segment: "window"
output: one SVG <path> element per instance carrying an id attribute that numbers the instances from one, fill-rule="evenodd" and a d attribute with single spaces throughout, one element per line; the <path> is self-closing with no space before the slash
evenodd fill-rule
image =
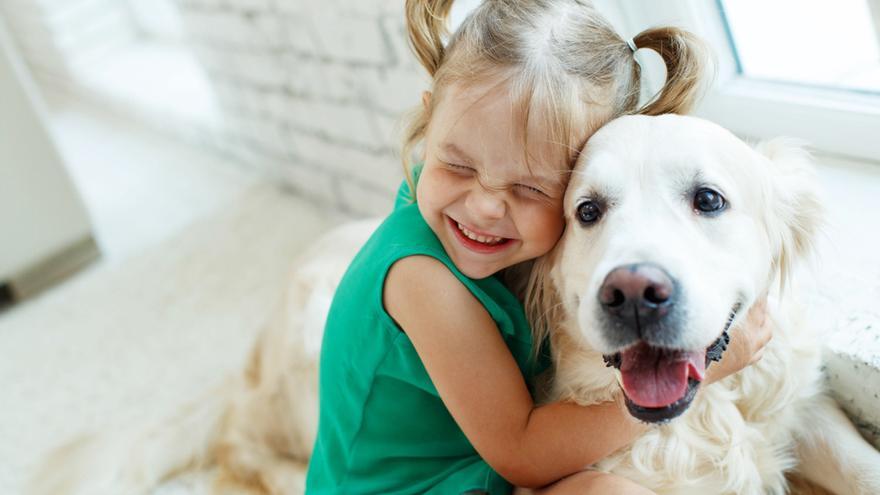
<path id="1" fill-rule="evenodd" d="M 670 24 L 688 28 L 708 41 L 718 57 L 718 74 L 715 84 L 697 113 L 721 124 L 742 136 L 760 138 L 784 135 L 802 138 L 821 151 L 880 163 L 880 51 L 878 37 L 880 21 L 880 0 L 842 0 L 838 2 L 824 2 L 817 0 L 697 0 L 682 2 L 668 0 L 617 2 L 599 0 L 597 4 L 613 18 L 620 19 L 619 29 L 626 35 L 631 36 L 650 26 Z M 640 51 L 649 87 L 658 89 L 664 77 L 662 64 Z"/>
<path id="2" fill-rule="evenodd" d="M 738 65 L 739 73 L 751 79 L 761 80 L 839 90 L 880 94 L 880 51 L 878 34 L 868 0 L 839 0 L 834 3 L 792 0 L 777 0 L 770 2 L 755 0 L 721 0 L 721 10 L 730 33 L 732 49 Z M 876 7 L 880 8 L 880 1 L 876 1 Z"/>

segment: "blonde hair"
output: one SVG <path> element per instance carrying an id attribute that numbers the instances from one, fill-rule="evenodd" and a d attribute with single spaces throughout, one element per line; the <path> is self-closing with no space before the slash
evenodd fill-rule
<path id="1" fill-rule="evenodd" d="M 489 76 L 504 76 L 522 118 L 523 134 L 534 114 L 543 119 L 551 142 L 562 145 L 570 154 L 579 151 L 585 138 L 576 132 L 587 117 L 593 129 L 605 122 L 595 122 L 597 113 L 603 115 L 605 120 L 632 113 L 655 115 L 667 113 L 687 113 L 698 98 L 701 78 L 706 59 L 703 45 L 696 37 L 681 29 L 670 27 L 648 29 L 634 37 L 635 47 L 655 50 L 663 59 L 667 69 L 667 78 L 663 87 L 651 101 L 639 108 L 641 70 L 630 47 L 587 0 L 485 0 L 466 18 L 445 47 L 442 40 L 453 0 L 406 0 L 406 17 L 410 44 L 418 59 L 432 77 L 432 97 L 426 108 L 416 109 L 406 130 L 401 155 L 407 179 L 414 191 L 409 167 L 415 147 L 424 139 L 432 113 L 444 90 L 454 83 L 471 83 Z M 605 106 L 608 111 L 584 115 L 590 105 Z"/>

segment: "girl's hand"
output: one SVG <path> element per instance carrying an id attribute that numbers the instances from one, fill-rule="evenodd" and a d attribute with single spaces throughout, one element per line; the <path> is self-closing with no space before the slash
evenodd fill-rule
<path id="1" fill-rule="evenodd" d="M 772 332 L 775 324 L 772 317 L 768 315 L 767 298 L 766 292 L 751 308 L 743 325 L 730 333 L 731 339 L 727 349 L 724 353 L 721 361 L 710 366 L 707 370 L 704 383 L 708 384 L 722 379 L 741 370 L 750 365 L 760 360 L 763 355 L 765 347 L 772 337 Z"/>

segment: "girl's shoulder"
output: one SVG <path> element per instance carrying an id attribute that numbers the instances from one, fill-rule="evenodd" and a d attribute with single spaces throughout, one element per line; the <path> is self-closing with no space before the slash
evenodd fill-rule
<path id="1" fill-rule="evenodd" d="M 449 258 L 439 240 L 424 220 L 415 202 L 398 207 L 382 222 L 363 248 L 359 256 L 381 264 L 404 257 L 419 254 L 424 254 L 439 258 Z"/>
<path id="2" fill-rule="evenodd" d="M 383 221 L 352 262 L 342 285 L 358 285 L 361 293 L 369 287 L 373 291 L 381 291 L 386 281 L 387 274 L 394 264 L 406 259 L 408 264 L 430 264 L 437 268 L 445 268 L 453 277 L 443 279 L 465 286 L 491 313 L 521 310 L 521 304 L 496 276 L 478 280 L 472 279 L 460 272 L 422 216 L 415 202 L 397 208 Z M 419 277 L 419 270 L 407 270 L 406 274 Z M 399 282 L 408 283 L 407 277 L 403 277 Z M 413 285 L 419 281 L 412 280 Z"/>
<path id="3" fill-rule="evenodd" d="M 345 295 L 356 299 L 368 293 L 371 301 L 377 301 L 388 270 L 397 261 L 412 256 L 423 255 L 451 263 L 440 242 L 421 216 L 417 204 L 413 203 L 395 209 L 376 229 L 351 262 L 339 286 L 335 299 Z"/>

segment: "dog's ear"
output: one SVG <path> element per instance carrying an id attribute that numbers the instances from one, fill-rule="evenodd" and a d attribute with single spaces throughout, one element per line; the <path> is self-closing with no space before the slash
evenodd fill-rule
<path id="1" fill-rule="evenodd" d="M 533 263 L 526 288 L 524 302 L 525 312 L 532 331 L 534 358 L 539 354 L 541 346 L 549 334 L 551 329 L 559 325 L 562 314 L 561 300 L 552 279 L 552 268 L 559 249 L 559 243 L 557 246 L 547 254 L 539 258 Z"/>
<path id="2" fill-rule="evenodd" d="M 824 221 L 823 203 L 818 187 L 818 180 L 815 174 L 812 157 L 807 150 L 804 142 L 789 138 L 777 138 L 757 144 L 756 150 L 770 161 L 772 181 L 768 194 L 770 203 L 765 215 L 765 223 L 773 251 L 774 273 L 779 275 L 780 289 L 790 281 L 795 263 L 806 260 L 813 253 L 815 241 Z"/>

